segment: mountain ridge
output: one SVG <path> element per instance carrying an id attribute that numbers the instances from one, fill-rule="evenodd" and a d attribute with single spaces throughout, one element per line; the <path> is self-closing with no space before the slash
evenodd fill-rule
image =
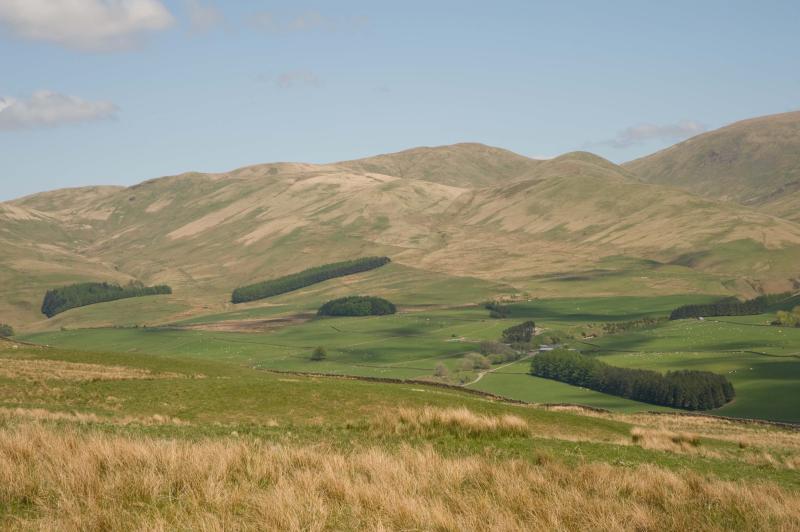
<path id="1" fill-rule="evenodd" d="M 548 160 L 534 160 L 503 150 L 473 143 L 379 156 L 339 164 L 267 163 L 214 174 L 192 172 L 154 179 L 126 188 L 91 187 L 48 192 L 0 204 L 0 242 L 8 252 L 0 260 L 0 313 L 14 313 L 23 325 L 37 320 L 38 301 L 46 288 L 70 282 L 92 280 L 125 282 L 135 279 L 151 284 L 171 284 L 184 305 L 195 309 L 221 304 L 235 286 L 288 273 L 304 267 L 365 255 L 390 255 L 399 268 L 407 267 L 455 277 L 469 277 L 509 284 L 520 290 L 579 290 L 607 293 L 610 275 L 637 276 L 629 264 L 645 269 L 637 279 L 643 290 L 697 290 L 698 282 L 722 292 L 739 278 L 747 278 L 746 287 L 789 285 L 799 274 L 790 265 L 800 260 L 800 225 L 749 208 L 703 198 L 675 188 L 642 182 L 629 170 L 588 152 L 573 152 Z M 567 287 L 554 280 L 568 274 L 590 280 Z M 380 173 L 398 168 L 400 176 Z"/>

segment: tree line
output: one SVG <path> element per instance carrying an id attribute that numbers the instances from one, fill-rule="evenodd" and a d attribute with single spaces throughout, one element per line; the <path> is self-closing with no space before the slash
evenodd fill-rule
<path id="1" fill-rule="evenodd" d="M 664 375 L 656 371 L 615 367 L 592 357 L 568 350 L 556 350 L 537 354 L 533 359 L 530 374 L 537 376 L 560 381 L 605 393 L 651 404 L 690 410 L 706 410 L 720 407 L 732 400 L 735 396 L 733 385 L 723 376 L 709 372 L 684 370 L 668 372 Z"/>
<path id="2" fill-rule="evenodd" d="M 742 301 L 734 297 L 725 298 L 713 303 L 703 304 L 692 304 L 679 307 L 670 314 L 670 320 L 705 317 L 729 316 L 752 315 L 762 314 L 767 311 L 769 307 L 791 296 L 791 293 L 783 293 L 781 294 L 772 294 L 762 295 L 752 299 Z"/>
<path id="3" fill-rule="evenodd" d="M 511 313 L 511 307 L 507 305 L 503 305 L 497 301 L 488 301 L 483 304 L 484 308 L 490 311 L 490 317 L 494 319 L 503 319 L 509 317 Z"/>
<path id="4" fill-rule="evenodd" d="M 132 282 L 125 286 L 117 284 L 91 282 L 75 284 L 47 291 L 42 304 L 41 312 L 49 318 L 70 309 L 105 302 L 129 298 L 154 295 L 172 294 L 172 288 L 166 285 L 160 285 L 148 287 L 136 282 Z"/>
<path id="5" fill-rule="evenodd" d="M 386 315 L 396 313 L 396 308 L 394 304 L 383 298 L 368 296 L 349 296 L 325 302 L 318 310 L 318 316 L 357 316 Z"/>
<path id="6" fill-rule="evenodd" d="M 331 279 L 371 270 L 383 266 L 392 261 L 387 257 L 364 257 L 357 259 L 318 266 L 292 274 L 269 280 L 237 288 L 232 293 L 231 301 L 235 304 L 258 300 L 288 292 Z"/>

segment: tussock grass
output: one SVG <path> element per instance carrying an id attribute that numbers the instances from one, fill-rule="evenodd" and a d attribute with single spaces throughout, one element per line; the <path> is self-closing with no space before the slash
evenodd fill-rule
<path id="1" fill-rule="evenodd" d="M 24 422 L 0 430 L 0 526 L 7 529 L 84 530 L 258 529 L 263 530 L 574 530 L 578 529 L 611 530 L 787 530 L 800 528 L 800 495 L 766 483 L 727 482 L 690 473 L 675 473 L 650 465 L 630 469 L 604 464 L 565 465 L 551 460 L 540 465 L 520 460 L 498 460 L 480 456 L 447 458 L 428 448 L 404 448 L 392 453 L 376 448 L 343 453 L 324 446 L 284 446 L 239 439 L 194 442 L 125 437 Z"/>
<path id="2" fill-rule="evenodd" d="M 25 359 L 3 358 L 0 364 L 0 377 L 30 381 L 53 380 L 84 381 L 171 378 L 179 378 L 184 376 L 176 373 L 155 373 L 148 370 L 119 366 L 69 362 L 57 360 Z"/>
<path id="3" fill-rule="evenodd" d="M 506 414 L 499 416 L 490 416 L 477 414 L 464 407 L 454 408 L 441 408 L 426 407 L 422 408 L 402 408 L 389 412 L 378 418 L 375 426 L 378 430 L 400 435 L 412 434 L 422 436 L 428 436 L 433 434 L 450 433 L 466 437 L 482 435 L 507 435 L 514 436 L 527 435 L 529 431 L 528 423 L 520 417 L 512 414 Z"/>
<path id="4" fill-rule="evenodd" d="M 681 432 L 672 432 L 664 430 L 656 430 L 636 427 L 631 430 L 631 438 L 633 443 L 644 448 L 659 450 L 664 450 L 674 452 L 693 453 L 701 451 L 700 444 L 700 439 L 698 435 Z"/>
<path id="5" fill-rule="evenodd" d="M 59 412 L 36 408 L 8 408 L 0 407 L 0 420 L 14 420 L 23 419 L 39 421 L 64 421 L 82 424 L 108 424 L 124 426 L 133 425 L 151 426 L 156 425 L 168 425 L 185 426 L 191 423 L 175 417 L 156 414 L 149 416 L 119 416 L 109 417 L 99 416 L 93 413 L 73 412 Z"/>

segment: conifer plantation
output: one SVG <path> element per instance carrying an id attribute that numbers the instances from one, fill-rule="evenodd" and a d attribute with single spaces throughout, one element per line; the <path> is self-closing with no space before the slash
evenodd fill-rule
<path id="1" fill-rule="evenodd" d="M 679 370 L 662 374 L 656 371 L 615 367 L 589 356 L 567 350 L 556 350 L 549 352 L 542 352 L 535 356 L 531 364 L 531 375 L 556 380 L 602 392 L 652 404 L 690 410 L 707 410 L 720 407 L 729 402 L 735 397 L 735 391 L 731 383 L 723 376 L 705 371 Z"/>
<path id="2" fill-rule="evenodd" d="M 103 283 L 83 283 L 71 285 L 47 291 L 42 304 L 41 312 L 49 318 L 70 309 L 94 304 L 122 299 L 154 295 L 165 295 L 173 293 L 171 287 L 163 285 L 149 287 L 133 282 L 123 287 L 117 284 Z"/>
<path id="3" fill-rule="evenodd" d="M 231 301 L 235 304 L 254 301 L 289 292 L 331 279 L 363 272 L 378 268 L 387 264 L 391 261 L 388 257 L 364 257 L 357 259 L 327 264 L 311 268 L 295 273 L 274 279 L 237 288 L 233 291 Z"/>

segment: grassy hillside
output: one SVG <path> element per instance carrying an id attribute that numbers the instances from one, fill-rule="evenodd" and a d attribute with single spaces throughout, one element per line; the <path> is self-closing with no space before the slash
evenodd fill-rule
<path id="1" fill-rule="evenodd" d="M 481 278 L 484 289 L 473 302 L 496 295 L 490 285 L 504 285 L 504 290 L 551 295 L 618 294 L 630 289 L 649 294 L 685 292 L 751 292 L 787 289 L 800 272 L 800 225 L 751 210 L 709 200 L 659 185 L 643 184 L 624 169 L 590 153 L 576 152 L 549 161 L 536 161 L 482 145 L 459 145 L 378 157 L 371 171 L 354 163 L 327 165 L 284 163 L 253 166 L 222 174 L 191 173 L 151 180 L 129 188 L 90 188 L 51 192 L 0 205 L 0 240 L 5 252 L 0 259 L 0 318 L 23 330 L 41 321 L 38 309 L 46 289 L 76 281 L 140 282 L 173 286 L 175 303 L 191 315 L 223 311 L 232 288 L 313 266 L 368 255 L 390 256 L 396 264 L 465 285 Z M 418 305 L 442 300 L 433 284 L 430 291 L 416 290 Z M 128 317 L 127 323 L 153 321 L 149 314 Z M 468 176 L 456 185 L 448 176 Z M 436 183 L 423 173 L 443 177 Z"/>
<path id="2" fill-rule="evenodd" d="M 800 112 L 793 112 L 741 121 L 718 130 L 703 134 L 649 156 L 627 163 L 625 167 L 648 182 L 677 186 L 710 198 L 729 200 L 760 208 L 769 213 L 800 221 L 800 126 Z"/>
<path id="3" fill-rule="evenodd" d="M 416 148 L 395 153 L 380 155 L 364 159 L 339 163 L 339 166 L 362 172 L 390 175 L 411 179 L 427 181 L 464 188 L 494 186 L 531 177 L 542 166 L 543 161 L 528 158 L 506 150 L 475 143 L 464 143 L 447 146 Z"/>

